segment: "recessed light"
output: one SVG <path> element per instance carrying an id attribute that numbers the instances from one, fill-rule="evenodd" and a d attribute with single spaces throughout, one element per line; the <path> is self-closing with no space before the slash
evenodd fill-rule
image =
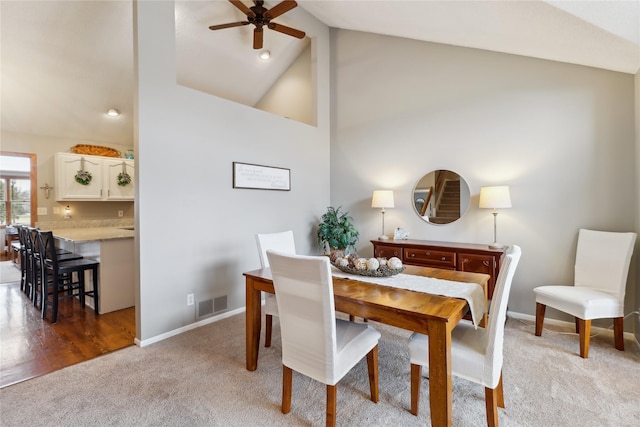
<path id="1" fill-rule="evenodd" d="M 119 110 L 112 108 L 107 111 L 107 115 L 111 117 L 118 117 L 120 114 Z"/>
<path id="2" fill-rule="evenodd" d="M 267 50 L 263 50 L 265 51 L 260 52 L 259 56 L 261 60 L 266 60 L 270 59 L 270 52 Z"/>

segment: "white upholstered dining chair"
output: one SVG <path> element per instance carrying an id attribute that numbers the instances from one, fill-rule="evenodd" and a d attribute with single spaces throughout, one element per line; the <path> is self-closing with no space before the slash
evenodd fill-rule
<path id="1" fill-rule="evenodd" d="M 459 324 L 452 330 L 451 357 L 452 374 L 481 385 L 485 386 L 485 391 L 487 422 L 488 426 L 498 426 L 497 406 L 504 407 L 504 400 L 502 382 L 503 348 L 507 305 L 513 277 L 521 255 L 521 247 L 513 245 L 509 248 L 502 261 L 490 307 L 488 328 L 476 328 L 473 324 L 465 322 Z M 419 403 L 422 366 L 429 367 L 429 336 L 417 333 L 413 333 L 409 340 L 409 346 L 411 369 L 411 413 L 417 416 Z"/>
<path id="2" fill-rule="evenodd" d="M 591 323 L 592 319 L 613 318 L 615 346 L 618 350 L 624 351 L 623 323 L 624 317 L 624 301 L 628 271 L 637 233 L 627 232 L 610 232 L 579 229 L 573 285 L 552 285 L 533 288 L 536 295 L 536 317 L 535 336 L 541 336 L 543 327 L 546 305 L 575 316 L 576 330 L 579 335 L 581 357 L 588 358 Z"/>
<path id="3" fill-rule="evenodd" d="M 272 250 L 289 254 L 296 254 L 293 230 L 287 231 L 264 234 L 256 234 L 256 241 L 260 259 L 261 268 L 269 268 L 270 266 L 266 253 L 267 250 Z M 266 293 L 265 298 L 265 347 L 271 347 L 272 330 L 273 316 L 278 316 L 278 308 L 275 296 L 274 294 Z"/>
<path id="4" fill-rule="evenodd" d="M 270 264 L 279 311 L 281 330 L 283 373 L 282 412 L 286 414 L 291 410 L 292 380 L 294 370 L 326 385 L 326 425 L 331 426 L 336 424 L 337 383 L 360 361 L 366 356 L 368 368 L 371 398 L 373 402 L 378 402 L 378 341 L 381 334 L 368 324 L 352 322 L 336 318 L 332 277 L 329 258 L 324 256 L 291 255 L 268 250 L 267 254 Z"/>

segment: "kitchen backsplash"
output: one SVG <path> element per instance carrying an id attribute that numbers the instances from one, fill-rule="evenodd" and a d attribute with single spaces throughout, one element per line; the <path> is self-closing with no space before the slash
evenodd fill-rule
<path id="1" fill-rule="evenodd" d="M 76 220 L 72 219 L 53 221 L 40 221 L 36 222 L 36 227 L 45 230 L 77 228 L 115 227 L 125 227 L 134 225 L 134 218 L 124 218 L 122 219 L 80 219 Z"/>

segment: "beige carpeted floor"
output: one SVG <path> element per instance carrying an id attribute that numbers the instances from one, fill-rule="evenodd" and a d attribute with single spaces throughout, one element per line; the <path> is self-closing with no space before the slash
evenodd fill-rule
<path id="1" fill-rule="evenodd" d="M 145 348 L 132 347 L 22 383 L 0 390 L 0 423 L 4 426 L 81 426 L 104 425 L 133 426 L 324 426 L 325 386 L 294 373 L 292 413 L 284 416 L 280 410 L 281 386 L 281 353 L 278 322 L 274 318 L 274 346 L 268 349 L 261 347 L 258 370 L 250 373 L 244 368 L 245 356 L 244 314 L 182 334 Z M 640 352 L 635 342 L 627 339 L 625 352 L 615 351 L 611 332 L 592 338 L 589 360 L 579 358 L 577 337 L 545 331 L 542 337 L 534 337 L 532 325 L 509 318 L 505 335 L 504 385 L 506 408 L 500 410 L 501 426 L 637 426 L 640 419 Z M 338 426 L 420 426 L 429 425 L 428 380 L 424 378 L 420 414 L 417 418 L 409 413 L 410 396 L 407 345 L 408 332 L 372 322 L 382 333 L 379 350 L 380 372 L 380 403 L 374 404 L 369 399 L 366 362 L 362 361 L 338 385 Z M 485 426 L 484 388 L 454 377 L 453 394 L 453 425 L 458 426 Z"/>
<path id="2" fill-rule="evenodd" d="M 20 280 L 20 269 L 15 266 L 12 261 L 2 261 L 0 264 L 0 283 L 16 282 Z"/>

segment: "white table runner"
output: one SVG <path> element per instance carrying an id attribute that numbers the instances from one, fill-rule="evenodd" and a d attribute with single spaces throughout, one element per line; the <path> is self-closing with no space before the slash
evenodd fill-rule
<path id="1" fill-rule="evenodd" d="M 460 282 L 406 274 L 399 274 L 389 277 L 375 277 L 363 276 L 346 273 L 332 266 L 332 276 L 368 282 L 386 286 L 409 290 L 443 296 L 465 299 L 469 306 L 476 329 L 486 310 L 484 292 L 481 285 L 473 283 Z"/>

